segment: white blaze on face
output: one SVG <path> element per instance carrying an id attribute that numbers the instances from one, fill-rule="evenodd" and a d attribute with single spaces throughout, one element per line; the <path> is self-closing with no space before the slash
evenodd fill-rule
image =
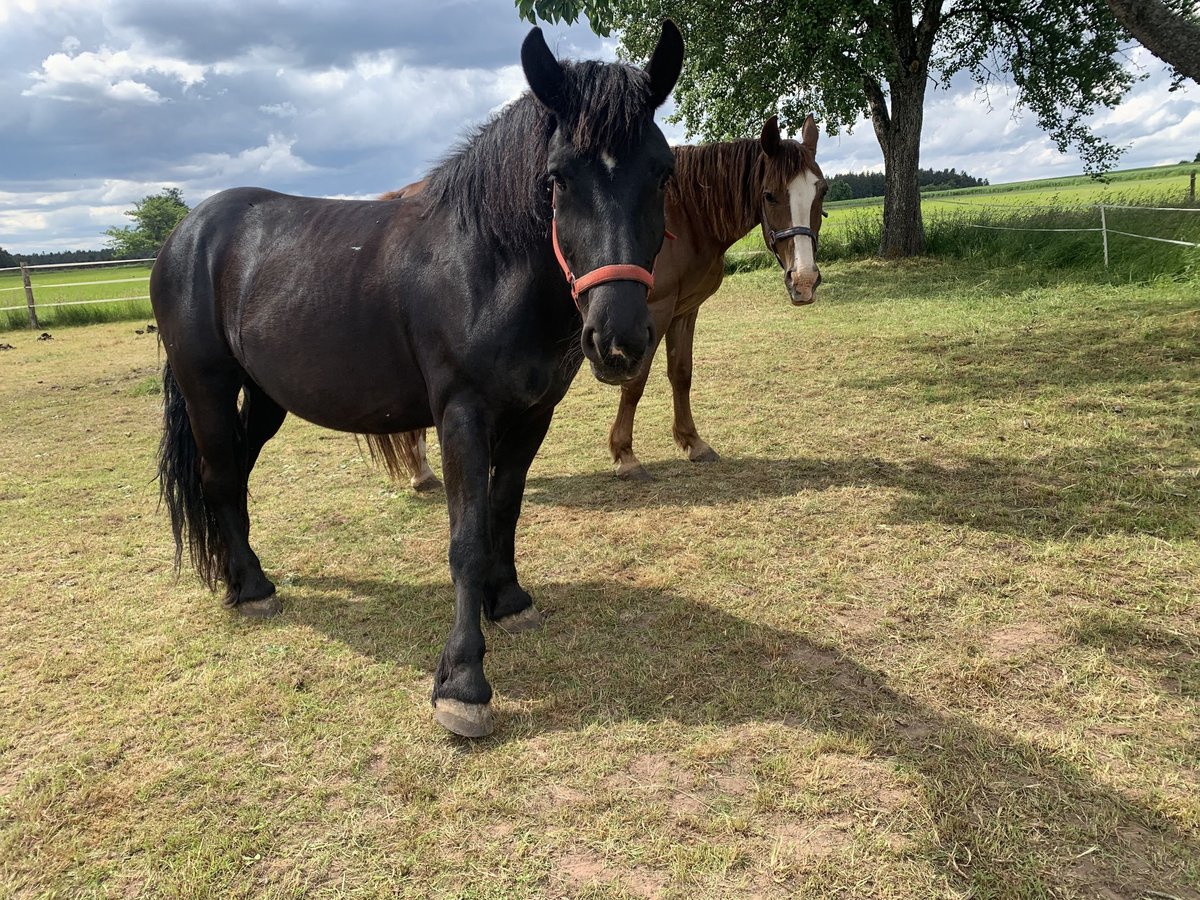
<path id="1" fill-rule="evenodd" d="M 617 164 L 615 157 L 606 151 L 601 154 L 600 160 L 606 168 L 610 175 L 614 174 Z"/>
<path id="2" fill-rule="evenodd" d="M 813 204 L 816 197 L 818 178 L 815 173 L 805 170 L 788 184 L 788 190 L 792 225 L 812 228 L 813 224 L 810 220 Z M 806 236 L 798 235 L 792 239 L 793 249 L 793 270 L 798 271 L 816 271 L 814 250 L 814 242 Z"/>

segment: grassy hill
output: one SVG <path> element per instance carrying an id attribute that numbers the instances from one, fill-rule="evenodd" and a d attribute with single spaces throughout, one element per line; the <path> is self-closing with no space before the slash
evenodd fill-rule
<path id="1" fill-rule="evenodd" d="M 1032 204 L 1043 204 L 1056 206 L 1135 202 L 1139 204 L 1166 202 L 1177 204 L 1187 199 L 1191 172 L 1200 172 L 1200 162 L 1111 172 L 1100 181 L 1084 175 L 1030 180 L 980 187 L 923 193 L 923 210 L 954 205 L 937 201 L 954 200 L 990 205 L 1028 206 Z M 836 211 L 882 206 L 882 197 L 875 197 L 826 204 L 831 220 Z"/>

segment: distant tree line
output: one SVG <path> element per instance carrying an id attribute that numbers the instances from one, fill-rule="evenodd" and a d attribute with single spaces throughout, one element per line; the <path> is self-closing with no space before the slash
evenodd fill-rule
<path id="1" fill-rule="evenodd" d="M 829 192 L 826 198 L 831 201 L 885 196 L 885 176 L 883 172 L 870 172 L 856 173 L 852 172 L 833 176 L 830 180 Z M 990 181 L 971 176 L 964 172 L 959 172 L 954 168 L 937 170 L 918 168 L 919 189 L 923 192 L 973 187 L 987 186 Z"/>
<path id="2" fill-rule="evenodd" d="M 117 257 L 111 249 L 95 250 L 77 250 L 31 253 L 13 253 L 0 248 L 0 268 L 16 267 L 22 262 L 32 265 L 110 261 Z"/>

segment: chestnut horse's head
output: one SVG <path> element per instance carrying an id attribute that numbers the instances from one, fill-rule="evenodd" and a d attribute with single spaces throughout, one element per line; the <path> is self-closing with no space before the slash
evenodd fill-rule
<path id="1" fill-rule="evenodd" d="M 581 348 L 598 380 L 615 384 L 629 380 L 641 370 L 656 342 L 647 302 L 654 261 L 665 235 L 664 191 L 674 167 L 674 156 L 652 116 L 674 87 L 683 63 L 683 40 L 675 24 L 667 21 L 646 70 L 586 63 L 559 63 L 536 28 L 522 46 L 522 65 L 533 94 L 553 118 L 554 128 L 547 150 L 545 175 L 553 200 L 555 252 L 582 316 Z"/>
<path id="2" fill-rule="evenodd" d="M 815 159 L 819 130 L 810 114 L 802 126 L 800 141 L 781 139 L 776 116 L 771 118 L 764 125 L 760 142 L 765 159 L 761 205 L 761 221 L 764 239 L 785 271 L 785 281 L 792 303 L 798 305 L 812 303 L 821 278 L 816 257 L 827 184 Z"/>

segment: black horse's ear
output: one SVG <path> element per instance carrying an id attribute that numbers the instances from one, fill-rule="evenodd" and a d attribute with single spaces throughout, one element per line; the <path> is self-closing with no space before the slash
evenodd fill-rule
<path id="1" fill-rule="evenodd" d="M 817 147 L 819 132 L 813 116 L 811 113 L 806 117 L 801 130 L 801 144 L 815 153 Z"/>
<path id="2" fill-rule="evenodd" d="M 533 93 L 542 104 L 555 113 L 561 115 L 567 108 L 566 79 L 562 68 L 546 43 L 540 28 L 534 27 L 524 40 L 521 49 L 522 66 L 527 80 Z"/>
<path id="3" fill-rule="evenodd" d="M 760 143 L 764 153 L 769 157 L 773 157 L 779 150 L 781 140 L 777 116 L 772 116 L 767 121 L 763 127 L 760 139 Z"/>
<path id="4" fill-rule="evenodd" d="M 667 19 L 663 22 L 661 35 L 647 67 L 651 82 L 651 108 L 655 109 L 663 104 L 673 89 L 682 69 L 684 54 L 684 44 L 682 34 L 672 20 Z"/>

